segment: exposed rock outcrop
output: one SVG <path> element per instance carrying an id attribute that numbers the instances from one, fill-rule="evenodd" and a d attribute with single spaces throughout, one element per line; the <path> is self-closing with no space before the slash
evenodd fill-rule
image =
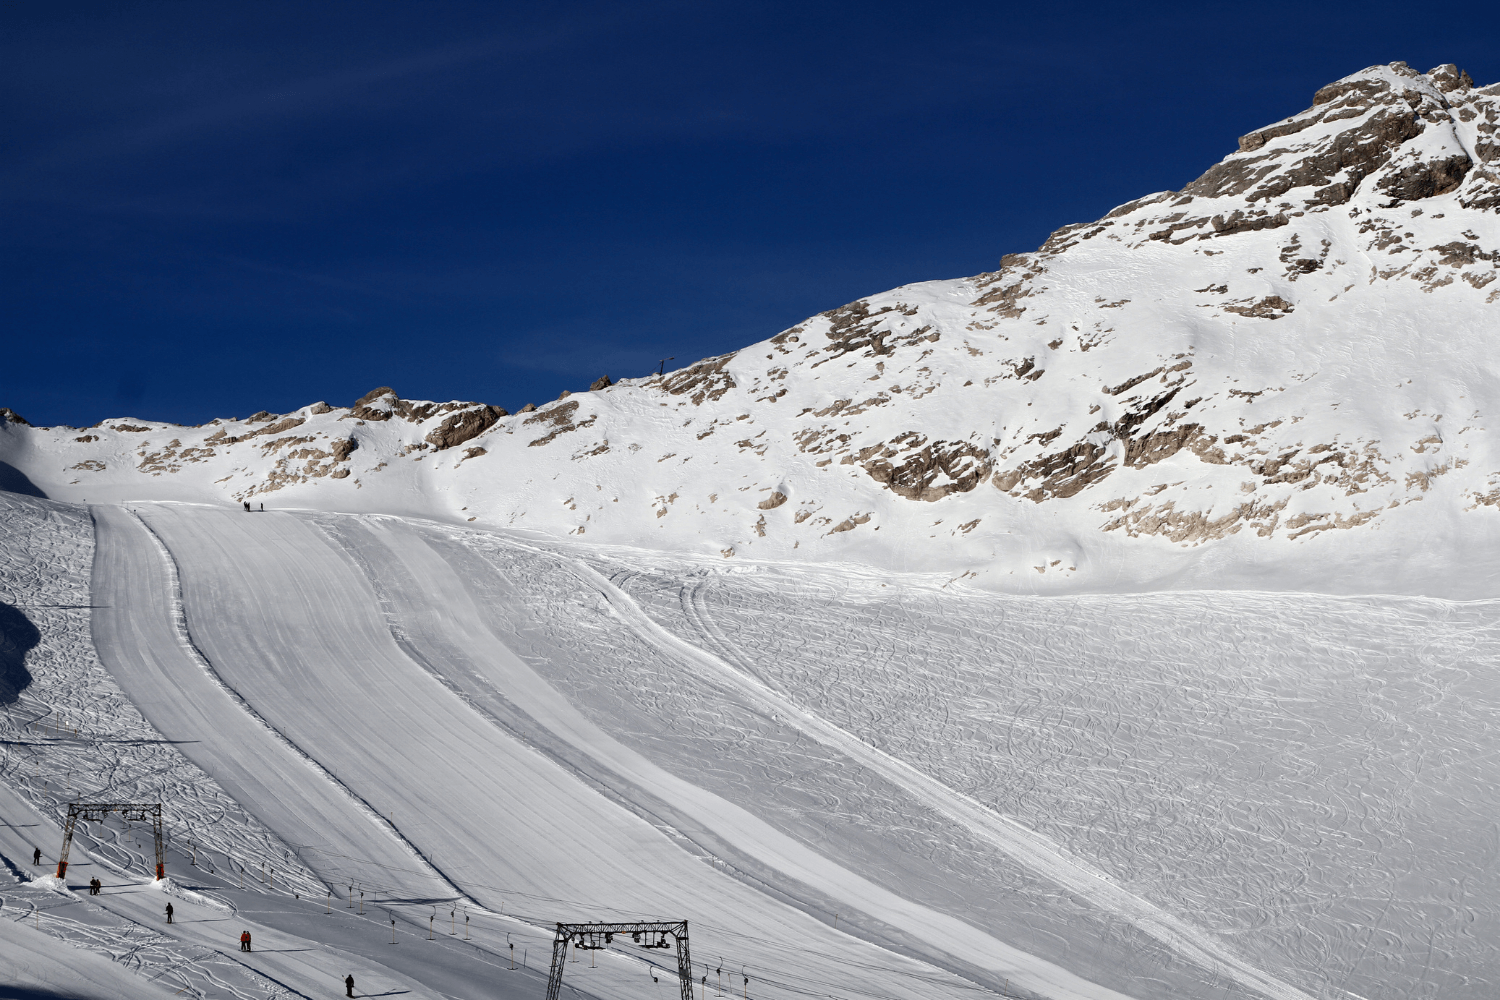
<path id="1" fill-rule="evenodd" d="M 447 417 L 437 428 L 426 435 L 425 440 L 439 450 L 455 447 L 472 439 L 492 427 L 500 418 L 508 415 L 508 411 L 496 406 L 480 405 L 472 409 L 465 410 Z"/>

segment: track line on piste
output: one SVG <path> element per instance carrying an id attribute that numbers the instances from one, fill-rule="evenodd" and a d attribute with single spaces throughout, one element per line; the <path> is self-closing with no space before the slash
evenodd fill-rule
<path id="1" fill-rule="evenodd" d="M 1107 874 L 1082 859 L 1069 855 L 1061 846 L 970 798 L 807 710 L 759 680 L 745 674 L 720 657 L 690 644 L 658 624 L 627 594 L 584 560 L 549 553 L 571 568 L 579 579 L 600 593 L 616 615 L 646 641 L 668 655 L 699 668 L 823 744 L 840 751 L 899 786 L 949 820 L 962 825 L 1021 864 L 1126 921 L 1176 953 L 1206 969 L 1231 978 L 1244 987 L 1279 1000 L 1312 1000 L 1308 994 L 1244 961 L 1205 932 L 1116 884 Z"/>
<path id="2" fill-rule="evenodd" d="M 669 773 L 598 729 L 519 659 L 513 667 L 532 678 L 519 686 L 525 690 L 535 683 L 534 695 L 517 704 L 541 726 L 596 760 L 601 752 L 611 761 L 609 769 L 665 802 L 674 804 L 736 849 L 790 879 L 848 903 L 899 928 L 927 947 L 962 961 L 964 953 L 983 953 L 988 959 L 978 965 L 994 978 L 1022 982 L 1035 994 L 1057 997 L 1125 998 L 1123 994 L 1090 981 L 1053 962 L 1031 955 L 952 915 L 933 911 L 835 864 L 830 870 L 828 860 L 814 849 L 766 825 L 760 818 Z M 926 956 L 925 961 L 952 973 L 942 962 Z M 526 549 L 544 555 L 551 564 L 556 554 Z"/>
<path id="3" fill-rule="evenodd" d="M 324 766 L 268 721 L 232 686 L 223 678 L 193 640 L 184 602 L 180 574 L 175 558 L 163 540 L 151 526 L 132 509 L 129 514 L 141 525 L 152 540 L 166 568 L 169 584 L 169 604 L 174 632 L 182 649 L 204 672 L 218 688 L 284 748 L 344 795 L 367 820 L 393 837 L 417 864 L 431 872 L 430 877 L 440 880 L 458 896 L 468 899 L 466 894 L 445 875 L 434 867 L 416 847 L 386 818 Z"/>

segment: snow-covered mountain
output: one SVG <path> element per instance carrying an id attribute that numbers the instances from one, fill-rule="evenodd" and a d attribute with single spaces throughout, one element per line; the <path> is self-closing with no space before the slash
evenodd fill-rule
<path id="1" fill-rule="evenodd" d="M 1239 148 L 1184 188 L 1142 197 L 1093 222 L 1059 228 L 1037 252 L 1006 255 L 993 273 L 908 285 L 827 311 L 748 348 L 660 376 L 624 380 L 513 413 L 482 403 L 408 401 L 381 387 L 344 409 L 323 404 L 188 427 L 124 418 L 87 428 L 34 428 L 2 410 L 0 453 L 12 482 L 62 500 L 155 498 L 406 513 L 716 558 L 852 562 L 948 575 L 988 589 L 1041 591 L 1236 586 L 1495 596 L 1500 580 L 1487 555 L 1500 552 L 1500 446 L 1487 425 L 1500 414 L 1496 337 L 1500 327 L 1500 85 L 1480 88 L 1451 64 L 1422 74 L 1399 62 L 1365 69 L 1319 90 L 1306 110 L 1240 138 Z"/>
<path id="2" fill-rule="evenodd" d="M 1500 484 L 1487 421 L 1500 402 L 1484 354 L 1497 311 L 1497 93 L 1446 66 L 1422 76 L 1400 64 L 1366 70 L 1318 92 L 1312 110 L 1260 131 L 1188 188 L 1139 200 L 974 278 L 904 287 L 824 313 L 753 347 L 658 377 L 608 384 L 513 414 L 482 403 L 408 401 L 383 387 L 355 402 L 185 427 L 120 417 L 90 428 L 35 428 L 0 410 L 0 983 L 41 996 L 326 996 L 351 975 L 362 995 L 537 997 L 544 992 L 559 921 L 688 920 L 698 995 L 904 1000 L 1423 997 L 1482 1000 L 1500 977 L 1500 893 L 1493 817 L 1500 805 L 1498 602 L 1428 599 L 1494 595 Z M 671 992 L 679 968 L 661 940 L 593 932 L 558 969 L 581 996 L 627 1000 Z M 119 815 L 77 825 L 65 878 L 55 876 L 68 804 L 162 802 L 166 879 L 157 880 L 155 839 Z M 975 590 L 1000 590 L 1173 589 L 1046 599 Z M 1374 597 L 1248 590 L 1388 590 Z"/>

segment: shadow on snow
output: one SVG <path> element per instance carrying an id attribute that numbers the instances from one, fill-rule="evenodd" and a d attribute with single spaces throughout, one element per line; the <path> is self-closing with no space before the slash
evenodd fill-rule
<path id="1" fill-rule="evenodd" d="M 24 663 L 26 654 L 39 644 L 40 632 L 27 616 L 15 606 L 0 601 L 0 704 L 9 704 L 15 702 L 20 694 L 31 682 L 32 678 Z"/>

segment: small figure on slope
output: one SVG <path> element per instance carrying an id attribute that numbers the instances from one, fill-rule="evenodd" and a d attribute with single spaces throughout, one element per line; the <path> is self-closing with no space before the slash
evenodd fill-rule
<path id="1" fill-rule="evenodd" d="M 354 997 L 355 995 L 353 991 L 354 987 L 354 980 L 351 973 L 351 975 L 347 975 L 344 981 L 346 988 L 346 997 Z"/>

